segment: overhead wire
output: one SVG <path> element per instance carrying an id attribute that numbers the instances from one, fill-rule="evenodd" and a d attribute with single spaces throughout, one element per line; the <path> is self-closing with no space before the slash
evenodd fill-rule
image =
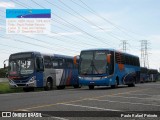
<path id="1" fill-rule="evenodd" d="M 105 44 L 107 44 L 110 45 L 101 39 L 93 35 L 92 35 L 89 33 L 83 30 L 75 25 L 74 25 L 61 17 L 57 15 L 52 12 L 52 14 L 61 20 L 67 23 L 73 27 L 74 28 L 81 31 L 82 32 L 87 35 L 95 39 L 100 41 Z M 45 9 L 47 9 L 41 5 L 33 0 L 31 0 L 32 2 L 36 4 L 36 5 Z"/>
<path id="2" fill-rule="evenodd" d="M 99 26 L 88 19 L 82 15 L 78 12 L 73 9 L 66 4 L 60 0 L 58 1 L 61 3 L 66 7 L 71 10 L 82 18 L 83 20 L 84 21 L 92 25 L 101 30 L 105 32 L 105 29 Z M 116 39 L 120 40 L 122 40 L 117 37 L 113 35 L 108 32 L 107 34 Z M 46 1 L 48 0 L 44 0 Z M 72 13 L 72 15 L 73 15 L 73 14 Z"/>
<path id="3" fill-rule="evenodd" d="M 40 6 L 44 8 L 44 7 L 40 5 Z M 57 34 L 56 32 L 55 34 Z M 24 5 L 24 7 L 25 7 L 25 6 Z"/>
<path id="4" fill-rule="evenodd" d="M 44 43 L 47 44 L 47 42 L 46 41 L 43 41 L 35 38 L 32 38 L 28 36 L 22 35 L 21 36 L 25 36 L 26 37 L 37 41 L 42 42 Z M 69 50 L 72 51 L 72 52 L 75 51 L 75 52 L 80 52 L 76 50 L 70 49 L 70 48 L 67 48 L 65 47 L 65 50 Z M 48 43 L 48 45 L 51 45 L 51 43 Z M 62 48 L 64 47 L 59 45 Z M 24 43 L 27 43 L 27 42 L 24 42 Z M 24 8 L 25 6 L 23 6 Z M 36 46 L 36 44 L 34 44 Z M 57 43 L 56 45 L 58 45 Z M 40 47 L 39 45 L 38 46 Z M 53 43 L 52 43 L 53 44 Z M 54 43 L 55 44 L 55 43 Z M 42 46 L 41 46 L 42 47 Z"/>
<path id="5" fill-rule="evenodd" d="M 31 0 L 32 2 L 45 9 L 47 9 L 38 3 L 32 0 Z M 27 8 L 26 6 L 25 8 Z M 96 46 L 95 44 L 94 46 Z M 19 3 L 19 5 L 20 5 L 20 4 Z M 103 41 L 103 43 L 104 43 L 104 42 Z M 108 43 L 107 42 L 107 44 L 108 44 Z"/>
<path id="6" fill-rule="evenodd" d="M 82 0 L 79 0 L 82 4 L 86 6 L 86 8 L 84 7 L 83 6 L 75 2 L 75 1 L 71 0 L 75 4 L 81 7 L 96 15 L 97 16 L 107 22 L 107 23 L 111 24 L 113 26 L 122 32 L 123 33 L 126 35 L 134 39 L 136 39 L 132 36 L 125 32 L 125 31 L 130 32 L 131 31 L 125 30 L 125 28 L 123 28 L 115 24 L 115 23 L 114 23 L 97 13 L 95 10 L 94 10 L 86 4 L 85 2 L 83 2 Z M 88 9 L 85 9 L 88 8 Z M 124 30 L 125 30 L 125 31 Z"/>
<path id="7" fill-rule="evenodd" d="M 95 46 L 97 45 L 93 45 L 88 43 L 84 43 L 83 47 L 84 45 L 88 45 Z M 22 2 L 18 2 L 15 1 L 18 5 L 22 6 L 22 4 L 19 4 Z M 63 41 L 59 39 L 54 37 L 54 39 L 57 39 L 63 42 Z M 27 7 L 23 5 L 23 7 L 27 8 L 28 9 Z M 46 37 L 50 37 L 50 38 L 52 37 L 48 36 Z M 65 36 L 63 35 L 62 35 L 60 36 Z M 58 33 L 56 33 L 54 32 L 56 34 Z M 68 36 L 67 38 L 69 38 Z M 72 44 L 74 44 L 73 42 Z M 28 5 L 27 4 L 27 6 L 28 6 Z M 71 39 L 71 38 L 70 37 L 70 39 Z M 83 43 L 83 42 L 82 41 L 82 43 Z M 76 46 L 76 48 L 77 48 L 77 47 Z M 53 32 L 52 32 L 52 33 L 53 33 Z"/>

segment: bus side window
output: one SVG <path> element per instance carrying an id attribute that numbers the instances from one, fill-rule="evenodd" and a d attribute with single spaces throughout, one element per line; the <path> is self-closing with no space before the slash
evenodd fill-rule
<path id="1" fill-rule="evenodd" d="M 43 71 L 44 70 L 43 59 L 44 58 L 38 57 L 36 59 L 36 65 L 37 71 Z"/>
<path id="2" fill-rule="evenodd" d="M 58 68 L 59 67 L 58 63 L 58 59 L 53 59 L 52 63 L 53 61 L 53 68 Z"/>
<path id="3" fill-rule="evenodd" d="M 44 56 L 44 62 L 45 68 L 53 68 L 53 66 L 50 56 Z"/>
<path id="4" fill-rule="evenodd" d="M 73 68 L 73 60 L 70 59 L 66 59 L 66 68 L 71 69 Z"/>
<path id="5" fill-rule="evenodd" d="M 58 59 L 58 64 L 60 65 L 57 67 L 62 69 L 65 68 L 65 63 L 64 59 Z"/>

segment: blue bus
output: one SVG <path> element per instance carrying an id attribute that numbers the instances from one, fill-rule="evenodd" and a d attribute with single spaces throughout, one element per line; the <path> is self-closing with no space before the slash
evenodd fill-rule
<path id="1" fill-rule="evenodd" d="M 139 82 L 140 78 L 140 68 L 139 57 L 129 54 L 117 51 L 113 49 L 90 49 L 88 50 L 82 50 L 80 54 L 79 63 L 79 83 L 80 85 L 89 86 L 89 89 L 94 89 L 94 86 L 110 86 L 113 88 L 117 87 L 119 85 L 124 84 L 122 85 L 127 85 L 130 87 L 135 86 L 135 83 Z"/>
<path id="2" fill-rule="evenodd" d="M 149 77 L 148 73 L 148 69 L 145 67 L 140 67 L 140 82 L 143 83 L 148 81 Z"/>
<path id="3" fill-rule="evenodd" d="M 9 84 L 11 88 L 23 87 L 23 90 L 26 91 L 34 90 L 35 87 L 44 87 L 45 90 L 50 90 L 54 88 L 63 89 L 67 86 L 74 86 L 75 88 L 79 87 L 78 76 L 78 66 L 74 65 L 73 60 L 74 62 L 74 57 L 61 55 L 55 54 L 43 54 L 39 52 L 36 52 L 32 51 L 30 52 L 21 52 L 13 54 L 10 55 L 9 59 L 8 76 Z"/>

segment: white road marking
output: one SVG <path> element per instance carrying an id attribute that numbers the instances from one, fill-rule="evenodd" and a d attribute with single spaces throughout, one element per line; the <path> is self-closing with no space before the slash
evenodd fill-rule
<path id="1" fill-rule="evenodd" d="M 156 95 L 144 94 L 130 94 L 128 95 L 133 95 L 144 96 L 142 95 L 150 97 L 156 96 Z"/>
<path id="2" fill-rule="evenodd" d="M 140 99 L 147 100 L 145 99 L 154 100 L 158 100 L 159 102 L 160 99 L 148 98 L 144 98 L 134 97 L 130 97 L 118 96 L 113 96 L 109 95 L 105 97 L 118 97 L 130 99 Z"/>
<path id="3" fill-rule="evenodd" d="M 0 96 L 11 96 L 11 94 L 0 94 Z"/>
<path id="4" fill-rule="evenodd" d="M 96 107 L 88 106 L 79 105 L 71 104 L 59 103 L 62 105 L 70 106 L 79 107 L 93 109 L 101 110 L 108 111 L 120 111 L 122 110 L 109 109 Z"/>
<path id="5" fill-rule="evenodd" d="M 143 84 L 143 86 L 146 85 L 144 86 L 148 86 L 152 85 L 150 86 L 155 85 L 153 86 L 157 85 L 155 86 L 160 86 L 160 84 L 153 83 L 155 84 L 149 83 L 151 84 Z"/>
<path id="6" fill-rule="evenodd" d="M 110 102 L 117 103 L 128 104 L 132 104 L 136 105 L 134 104 L 140 105 L 153 106 L 159 107 L 160 105 L 156 104 L 152 104 L 138 103 L 126 102 L 114 101 L 106 100 L 92 99 L 87 99 L 90 100 L 104 102 Z"/>

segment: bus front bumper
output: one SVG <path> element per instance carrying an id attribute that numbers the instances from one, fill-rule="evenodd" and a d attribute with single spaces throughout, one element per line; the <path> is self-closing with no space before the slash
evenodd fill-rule
<path id="1" fill-rule="evenodd" d="M 20 83 L 15 83 L 14 80 L 9 80 L 9 84 L 10 88 L 14 88 L 23 87 L 36 87 L 36 80 L 35 80 L 31 78 L 28 82 L 24 83 L 18 82 Z"/>
<path id="2" fill-rule="evenodd" d="M 91 77 L 79 77 L 79 84 L 82 85 L 86 86 L 90 85 L 99 86 L 109 86 L 111 81 L 111 80 L 106 77 L 95 77 L 97 78 Z"/>

